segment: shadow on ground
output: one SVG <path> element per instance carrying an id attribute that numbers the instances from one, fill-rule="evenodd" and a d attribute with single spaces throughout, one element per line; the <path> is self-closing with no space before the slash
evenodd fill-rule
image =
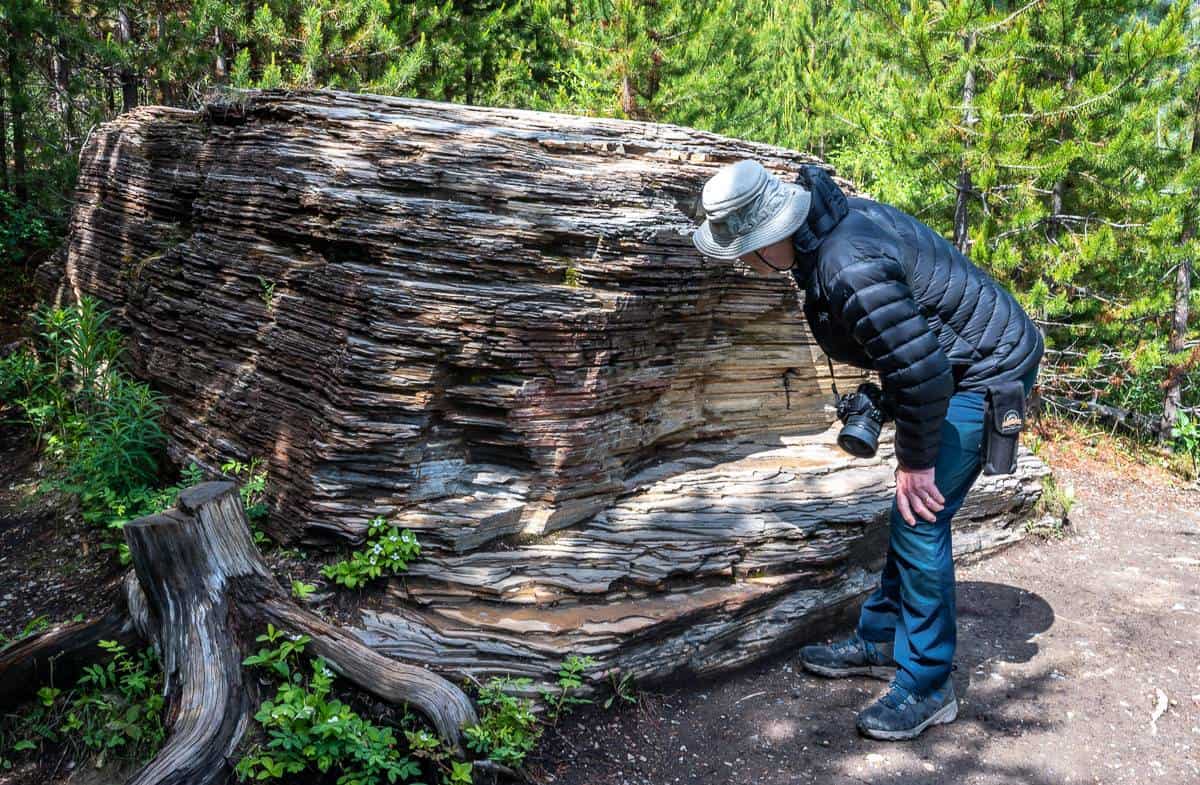
<path id="1" fill-rule="evenodd" d="M 1031 762 L 985 759 L 983 748 L 1000 736 L 1055 733 L 1060 722 L 1044 713 L 1042 696 L 1060 678 L 1053 669 L 1035 670 L 1021 679 L 999 674 L 1005 665 L 1034 663 L 1039 653 L 1038 637 L 1055 625 L 1055 612 L 1044 598 L 1018 587 L 985 581 L 960 580 L 958 587 L 959 635 L 954 677 L 961 704 L 957 723 L 932 729 L 913 742 L 878 742 L 859 737 L 854 729 L 855 715 L 886 690 L 885 682 L 871 679 L 824 679 L 801 670 L 795 656 L 798 645 L 745 669 L 702 679 L 682 676 L 643 691 L 641 704 L 608 711 L 590 708 L 567 717 L 547 735 L 531 767 L 545 783 L 714 783 L 877 783 L 882 785 L 922 783 L 1007 782 L 1046 785 L 1062 783 Z M 814 631 L 815 640 L 841 637 L 851 631 L 859 603 L 855 601 Z"/>

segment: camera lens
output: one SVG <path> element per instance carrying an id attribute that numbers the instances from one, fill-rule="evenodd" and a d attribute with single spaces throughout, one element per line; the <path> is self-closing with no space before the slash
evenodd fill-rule
<path id="1" fill-rule="evenodd" d="M 864 458 L 873 457 L 877 451 L 878 439 L 881 427 L 879 423 L 867 415 L 857 415 L 849 418 L 846 424 L 839 433 L 837 440 L 839 447 L 855 457 Z"/>

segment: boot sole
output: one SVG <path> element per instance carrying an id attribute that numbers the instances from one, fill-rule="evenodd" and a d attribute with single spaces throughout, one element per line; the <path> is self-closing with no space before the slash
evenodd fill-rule
<path id="1" fill-rule="evenodd" d="M 813 673 L 830 678 L 839 678 L 851 676 L 866 676 L 886 681 L 890 681 L 894 677 L 897 666 L 853 666 L 845 668 L 836 668 L 828 666 L 819 665 L 801 660 L 802 666 Z"/>
<path id="2" fill-rule="evenodd" d="M 933 725 L 951 723 L 957 718 L 958 702 L 956 699 L 940 709 L 919 725 L 912 729 L 892 731 L 858 727 L 859 732 L 868 737 L 881 740 L 906 740 L 916 738 L 927 728 Z"/>

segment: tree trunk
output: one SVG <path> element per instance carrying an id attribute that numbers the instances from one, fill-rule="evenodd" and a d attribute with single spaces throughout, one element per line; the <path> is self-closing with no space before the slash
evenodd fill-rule
<path id="1" fill-rule="evenodd" d="M 9 98 L 12 123 L 13 149 L 13 184 L 18 203 L 27 204 L 29 197 L 26 164 L 26 147 L 24 113 L 26 97 L 25 92 L 23 57 L 25 53 L 17 50 L 23 49 L 12 27 L 17 27 L 15 19 L 9 19 L 10 26 L 7 57 Z"/>
<path id="2" fill-rule="evenodd" d="M 235 483 L 206 481 L 180 493 L 177 509 L 133 520 L 124 527 L 137 581 L 126 580 L 128 599 L 100 620 L 54 628 L 0 653 L 0 698 L 8 701 L 32 690 L 48 676 L 48 662 L 54 659 L 56 675 L 82 667 L 97 640 L 106 637 L 130 641 L 134 627 L 155 643 L 161 657 L 166 685 L 165 722 L 169 737 L 154 759 L 129 779 L 129 785 L 209 785 L 226 781 L 235 751 L 252 718 L 258 701 L 254 679 L 246 679 L 241 663 L 255 648 L 254 634 L 270 623 L 285 631 L 310 636 L 309 653 L 326 658 L 330 667 L 355 685 L 387 701 L 411 704 L 424 713 L 461 758 L 463 728 L 478 721 L 470 701 L 460 689 L 426 668 L 404 665 L 370 650 L 358 640 L 295 605 L 269 571 L 255 547 Z"/>
<path id="3" fill-rule="evenodd" d="M 1069 174 L 1065 174 L 1054 183 L 1052 190 L 1050 215 L 1048 232 L 1051 237 L 1056 237 L 1061 233 L 1064 227 L 1060 217 L 1064 212 L 1064 206 Z M 1068 68 L 1064 102 L 1070 104 L 1073 100 L 1071 92 L 1075 79 L 1075 67 L 1073 63 Z M 1064 129 L 1060 135 L 1060 141 L 1070 137 L 1072 124 L 1068 117 Z"/>
<path id="4" fill-rule="evenodd" d="M 967 163 L 966 152 L 964 152 L 958 176 L 954 222 L 954 245 L 965 255 L 969 255 L 970 248 L 969 225 L 969 204 L 972 188 L 971 174 Z M 964 109 L 963 124 L 969 131 L 963 142 L 966 151 L 974 145 L 970 133 L 976 122 L 974 106 L 975 82 L 974 68 L 968 68 L 965 75 L 962 96 Z M 962 39 L 968 58 L 975 48 L 976 34 L 973 30 Z"/>
<path id="5" fill-rule="evenodd" d="M 160 62 L 156 67 L 156 84 L 158 95 L 157 103 L 164 105 L 173 105 L 173 97 L 169 80 L 163 76 L 164 70 Z M 167 30 L 166 15 L 161 0 L 155 3 L 155 28 L 157 45 L 162 46 L 167 36 Z"/>
<path id="6" fill-rule="evenodd" d="M 214 29 L 215 76 L 218 83 L 224 83 L 227 79 L 227 67 L 221 30 L 219 26 Z"/>
<path id="7" fill-rule="evenodd" d="M 122 62 L 119 73 L 122 92 L 122 112 L 129 111 L 138 105 L 138 77 L 128 63 Z M 117 39 L 125 46 L 127 56 L 133 39 L 133 26 L 125 6 L 119 6 L 118 11 Z"/>
<path id="8" fill-rule="evenodd" d="M 52 67 L 55 90 L 55 104 L 64 129 L 63 136 L 64 153 L 72 159 L 78 157 L 74 145 L 78 138 L 71 85 L 72 64 L 70 57 L 69 40 L 61 27 L 56 38 L 58 44 L 52 55 Z M 56 8 L 56 13 L 61 15 L 63 11 Z"/>
<path id="9" fill-rule="evenodd" d="M 6 82 L 4 73 L 0 73 L 0 189 L 7 190 L 11 189 L 9 164 L 8 159 L 8 116 L 5 105 L 6 93 Z"/>
<path id="10" fill-rule="evenodd" d="M 1185 349 L 1188 330 L 1194 259 L 1185 258 L 1180 260 L 1176 273 L 1174 305 L 1172 314 L 1169 350 L 1173 353 L 1181 352 Z M 1169 370 L 1165 388 L 1164 409 L 1160 439 L 1164 441 L 1170 437 L 1170 430 L 1175 425 L 1182 402 L 1182 386 L 1185 373 L 1191 364 L 1185 361 L 1175 365 Z M 1200 200 L 1200 185 L 1193 188 L 1191 204 L 1184 207 L 1184 224 L 1180 235 L 1181 246 L 1186 247 L 1196 237 L 1198 204 Z M 1200 89 L 1198 89 L 1193 103 L 1193 134 L 1188 155 L 1193 158 L 1200 154 Z"/>

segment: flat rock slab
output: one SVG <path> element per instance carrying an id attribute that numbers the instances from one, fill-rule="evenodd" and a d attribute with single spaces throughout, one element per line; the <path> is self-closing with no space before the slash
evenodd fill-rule
<path id="1" fill-rule="evenodd" d="M 892 477 L 887 439 L 876 461 L 855 462 L 832 447 L 831 375 L 804 322 L 795 284 L 701 257 L 691 244 L 702 184 L 721 165 L 750 156 L 788 180 L 811 156 L 677 126 L 327 91 L 210 92 L 201 111 L 142 106 L 95 130 L 85 146 L 68 240 L 38 278 L 62 302 L 86 293 L 102 300 L 129 339 L 128 365 L 167 397 L 171 457 L 215 469 L 226 460 L 263 457 L 270 474 L 269 531 L 281 540 L 309 544 L 358 541 L 374 516 L 385 516 L 416 533 L 423 555 L 362 623 L 372 645 L 449 671 L 515 670 L 550 678 L 567 653 L 594 653 L 604 666 L 651 677 L 685 667 L 709 672 L 747 661 L 805 630 L 807 619 L 862 592 L 881 563 Z M 978 553 L 1019 537 L 1045 467 L 1026 455 L 1015 477 L 982 481 L 957 522 L 959 549 Z M 864 372 L 837 364 L 839 387 L 851 390 Z"/>
<path id="2" fill-rule="evenodd" d="M 370 645 L 402 659 L 433 659 L 480 679 L 508 672 L 542 680 L 569 654 L 594 656 L 607 671 L 650 682 L 686 673 L 711 674 L 730 670 L 810 638 L 810 629 L 874 587 L 886 552 L 888 520 L 894 490 L 891 440 L 885 438 L 875 459 L 855 459 L 837 449 L 835 427 L 813 436 L 773 435 L 725 443 L 725 452 L 667 461 L 631 479 L 628 493 L 586 525 L 508 549 L 421 560 L 376 608 L 364 610 L 359 635 Z M 1047 468 L 1024 450 L 1014 476 L 980 476 L 954 520 L 953 550 L 960 563 L 1021 540 Z"/>

